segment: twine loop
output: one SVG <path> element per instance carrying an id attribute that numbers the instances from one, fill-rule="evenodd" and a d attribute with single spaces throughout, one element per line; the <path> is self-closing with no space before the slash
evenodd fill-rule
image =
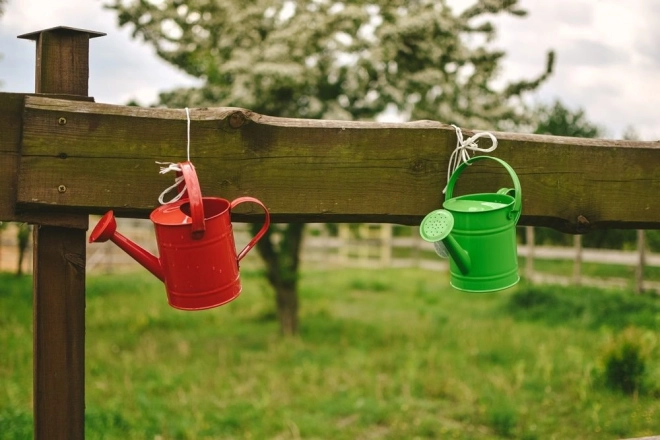
<path id="1" fill-rule="evenodd" d="M 497 147 L 498 142 L 495 136 L 489 132 L 479 132 L 464 140 L 462 130 L 457 126 L 452 124 L 456 132 L 457 140 L 456 146 L 450 157 L 447 173 L 447 185 L 452 175 L 462 163 L 466 163 L 470 159 L 470 155 L 469 151 L 473 151 L 483 153 L 493 152 Z M 481 138 L 486 138 L 486 137 L 490 138 L 492 145 L 487 148 L 480 148 L 476 142 Z M 443 190 L 443 194 L 446 192 L 447 186 Z"/>
<path id="2" fill-rule="evenodd" d="M 185 182 L 180 192 L 170 200 L 166 202 L 164 200 L 165 195 L 180 184 L 185 178 L 181 175 L 175 178 L 175 183 L 167 188 L 159 195 L 158 200 L 161 205 L 175 202 L 181 199 L 186 190 Z M 165 174 L 171 171 L 182 172 L 181 168 L 178 164 L 170 162 L 160 162 L 156 161 L 157 164 L 167 166 L 161 166 L 159 172 L 161 174 Z M 189 108 L 185 108 L 187 123 L 187 146 L 186 150 L 187 154 L 187 161 L 190 161 L 190 142 L 191 122 Z"/>

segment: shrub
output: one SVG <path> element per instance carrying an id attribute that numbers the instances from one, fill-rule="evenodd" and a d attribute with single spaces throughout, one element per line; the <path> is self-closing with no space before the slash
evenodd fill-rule
<path id="1" fill-rule="evenodd" d="M 640 391 L 643 385 L 645 374 L 647 370 L 646 366 L 649 356 L 648 351 L 644 349 L 641 337 L 640 332 L 634 328 L 627 328 L 606 347 L 603 356 L 603 375 L 604 383 L 608 388 L 630 394 Z"/>

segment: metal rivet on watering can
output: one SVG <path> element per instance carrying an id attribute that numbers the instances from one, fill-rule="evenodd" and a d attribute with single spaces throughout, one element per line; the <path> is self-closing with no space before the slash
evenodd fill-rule
<path id="1" fill-rule="evenodd" d="M 420 234 L 423 239 L 434 244 L 437 253 L 442 256 L 449 254 L 450 260 L 450 284 L 457 289 L 472 292 L 486 292 L 504 289 L 515 285 L 519 280 L 516 235 L 516 225 L 521 213 L 521 189 L 517 175 L 509 165 L 500 159 L 488 156 L 475 156 L 460 165 L 452 175 L 448 183 L 443 208 L 434 211 L 425 216 L 420 225 Z M 495 193 L 470 194 L 456 197 L 451 196 L 457 180 L 464 169 L 473 162 L 484 159 L 494 160 L 505 167 L 514 183 L 514 189 L 501 189 Z"/>
<path id="2" fill-rule="evenodd" d="M 65 125 L 67 123 L 67 119 L 64 117 L 60 117 L 58 120 L 58 124 L 61 125 Z"/>

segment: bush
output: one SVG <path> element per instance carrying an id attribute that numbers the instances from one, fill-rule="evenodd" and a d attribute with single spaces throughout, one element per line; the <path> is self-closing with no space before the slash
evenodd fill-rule
<path id="1" fill-rule="evenodd" d="M 640 332 L 634 328 L 629 328 L 624 331 L 607 346 L 603 355 L 603 377 L 605 385 L 609 388 L 616 391 L 620 391 L 626 394 L 632 394 L 640 391 L 644 383 L 645 376 L 647 369 L 646 365 L 649 357 L 648 350 L 644 349 Z"/>

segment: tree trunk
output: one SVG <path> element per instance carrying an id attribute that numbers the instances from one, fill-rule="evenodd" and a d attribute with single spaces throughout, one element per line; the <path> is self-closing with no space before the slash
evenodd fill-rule
<path id="1" fill-rule="evenodd" d="M 18 259 L 17 266 L 16 275 L 19 276 L 23 275 L 23 262 L 24 258 L 29 242 L 30 230 L 30 226 L 25 223 L 19 223 L 17 231 L 18 253 Z"/>
<path id="2" fill-rule="evenodd" d="M 266 275 L 268 280 L 275 292 L 276 308 L 282 335 L 291 336 L 298 334 L 298 287 L 300 254 L 304 228 L 304 224 L 295 224 L 272 225 L 264 236 L 257 244 L 257 248 L 266 265 Z M 261 225 L 255 224 L 251 229 L 255 234 Z"/>
<path id="3" fill-rule="evenodd" d="M 295 336 L 298 332 L 298 297 L 297 286 L 279 286 L 275 288 L 277 311 L 281 334 L 285 336 Z"/>

